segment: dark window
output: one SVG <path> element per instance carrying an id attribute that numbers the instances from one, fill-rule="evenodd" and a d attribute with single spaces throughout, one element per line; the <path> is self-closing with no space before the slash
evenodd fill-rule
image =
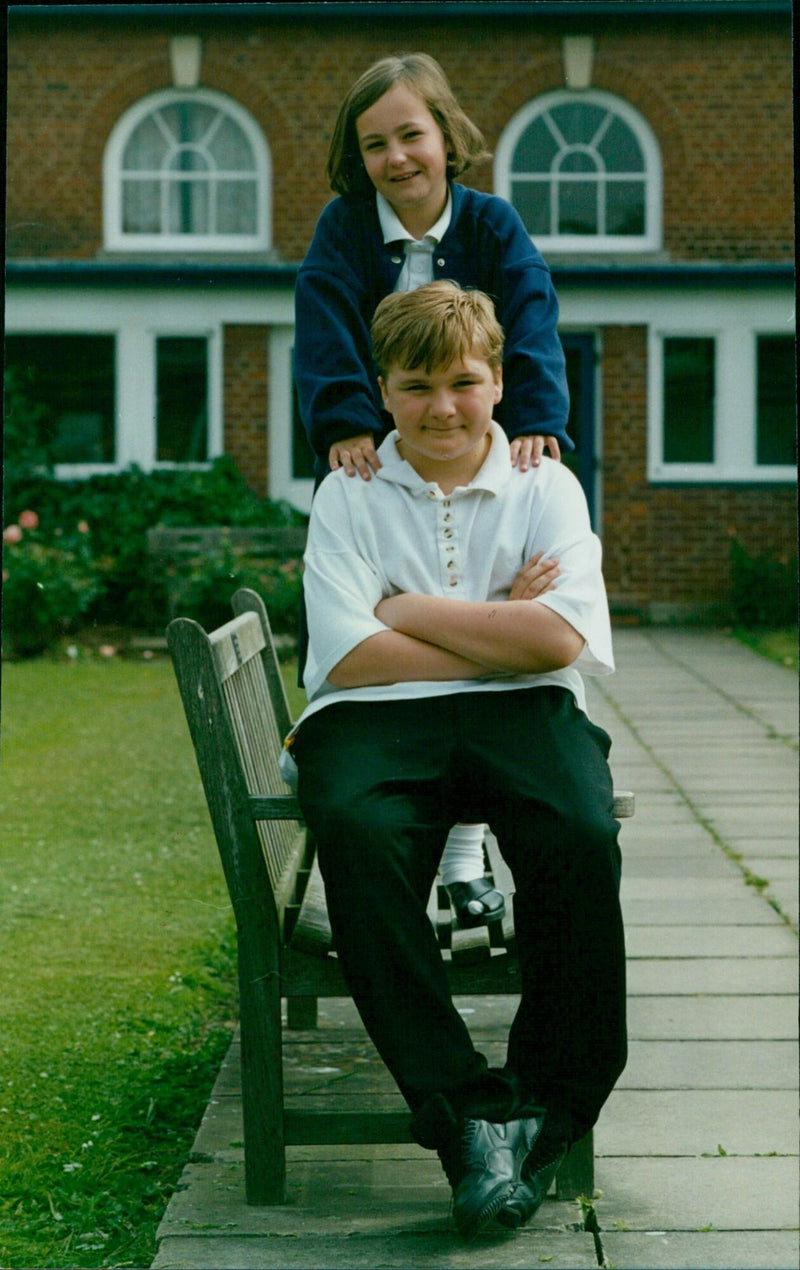
<path id="1" fill-rule="evenodd" d="M 156 381 L 157 399 L 156 422 L 156 461 L 180 463 L 206 461 L 208 456 L 208 394 L 207 339 L 200 337 L 159 337 L 156 341 Z"/>
<path id="2" fill-rule="evenodd" d="M 54 463 L 113 463 L 115 459 L 115 337 L 111 335 L 51 334 L 13 334 L 6 339 L 6 365 L 15 375 L 25 396 L 34 404 L 43 408 L 37 441 L 45 448 Z"/>
<path id="3" fill-rule="evenodd" d="M 762 465 L 774 464 L 791 465 L 796 464 L 796 378 L 794 337 L 789 335 L 770 335 L 757 337 L 757 464 Z"/>
<path id="4" fill-rule="evenodd" d="M 668 337 L 664 340 L 663 403 L 663 461 L 667 463 L 714 463 L 715 367 L 715 342 L 713 338 Z"/>

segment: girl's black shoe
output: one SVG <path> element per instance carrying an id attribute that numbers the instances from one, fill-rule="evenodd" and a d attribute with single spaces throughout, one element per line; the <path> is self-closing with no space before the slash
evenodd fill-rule
<path id="1" fill-rule="evenodd" d="M 467 882 L 455 882 L 446 886 L 458 925 L 462 928 L 470 928 L 499 921 L 505 914 L 505 899 L 501 892 L 495 889 L 492 882 L 486 877 Z"/>

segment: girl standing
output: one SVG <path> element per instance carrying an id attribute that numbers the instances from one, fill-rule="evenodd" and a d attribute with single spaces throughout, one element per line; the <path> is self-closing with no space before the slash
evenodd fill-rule
<path id="1" fill-rule="evenodd" d="M 574 447 L 565 432 L 569 404 L 563 351 L 557 333 L 558 305 L 549 270 L 515 210 L 501 198 L 472 190 L 454 180 L 472 165 L 489 157 L 480 132 L 461 109 L 438 62 L 424 53 L 381 59 L 357 79 L 342 104 L 329 148 L 327 175 L 337 197 L 324 208 L 296 282 L 295 373 L 302 418 L 315 455 L 317 479 L 338 468 L 368 481 L 381 465 L 375 450 L 392 426 L 383 411 L 371 354 L 369 328 L 376 306 L 385 295 L 444 277 L 490 294 L 506 339 L 503 366 L 504 393 L 495 415 L 501 426 L 508 418 L 513 460 L 523 471 L 539 465 L 545 445 L 554 459 Z M 442 856 L 441 875 L 462 926 L 501 919 L 505 899 L 483 875 L 483 826 L 455 826 Z M 541 560 L 536 566 L 540 593 L 554 586 L 558 562 Z"/>

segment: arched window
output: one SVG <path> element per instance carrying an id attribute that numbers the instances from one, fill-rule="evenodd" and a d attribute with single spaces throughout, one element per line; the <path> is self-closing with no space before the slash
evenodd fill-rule
<path id="1" fill-rule="evenodd" d="M 495 190 L 514 205 L 536 243 L 551 250 L 590 251 L 643 251 L 661 247 L 661 164 L 659 147 L 649 125 L 632 106 L 604 91 L 556 91 L 530 102 L 510 122 L 498 143 L 495 167 Z"/>
<path id="2" fill-rule="evenodd" d="M 104 158 L 104 215 L 106 248 L 133 250 L 263 250 L 270 245 L 269 187 L 270 165 L 268 148 L 260 128 L 243 108 L 222 94 L 209 90 L 165 90 L 142 99 L 119 120 L 109 139 Z"/>

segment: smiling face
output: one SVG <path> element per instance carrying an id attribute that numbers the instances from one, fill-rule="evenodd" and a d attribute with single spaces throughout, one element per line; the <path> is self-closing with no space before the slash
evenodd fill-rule
<path id="1" fill-rule="evenodd" d="M 403 225 L 417 238 L 422 237 L 443 212 L 447 198 L 447 159 L 445 139 L 441 129 L 421 97 L 400 80 L 355 120 L 361 157 L 368 175 L 376 189 L 385 196 Z"/>
<path id="2" fill-rule="evenodd" d="M 385 407 L 392 415 L 399 435 L 398 450 L 424 480 L 435 482 L 448 494 L 458 485 L 468 485 L 482 466 L 490 446 L 490 424 L 494 406 L 502 398 L 502 374 L 476 356 L 457 357 L 448 367 L 435 369 L 393 367 L 379 381 Z"/>

